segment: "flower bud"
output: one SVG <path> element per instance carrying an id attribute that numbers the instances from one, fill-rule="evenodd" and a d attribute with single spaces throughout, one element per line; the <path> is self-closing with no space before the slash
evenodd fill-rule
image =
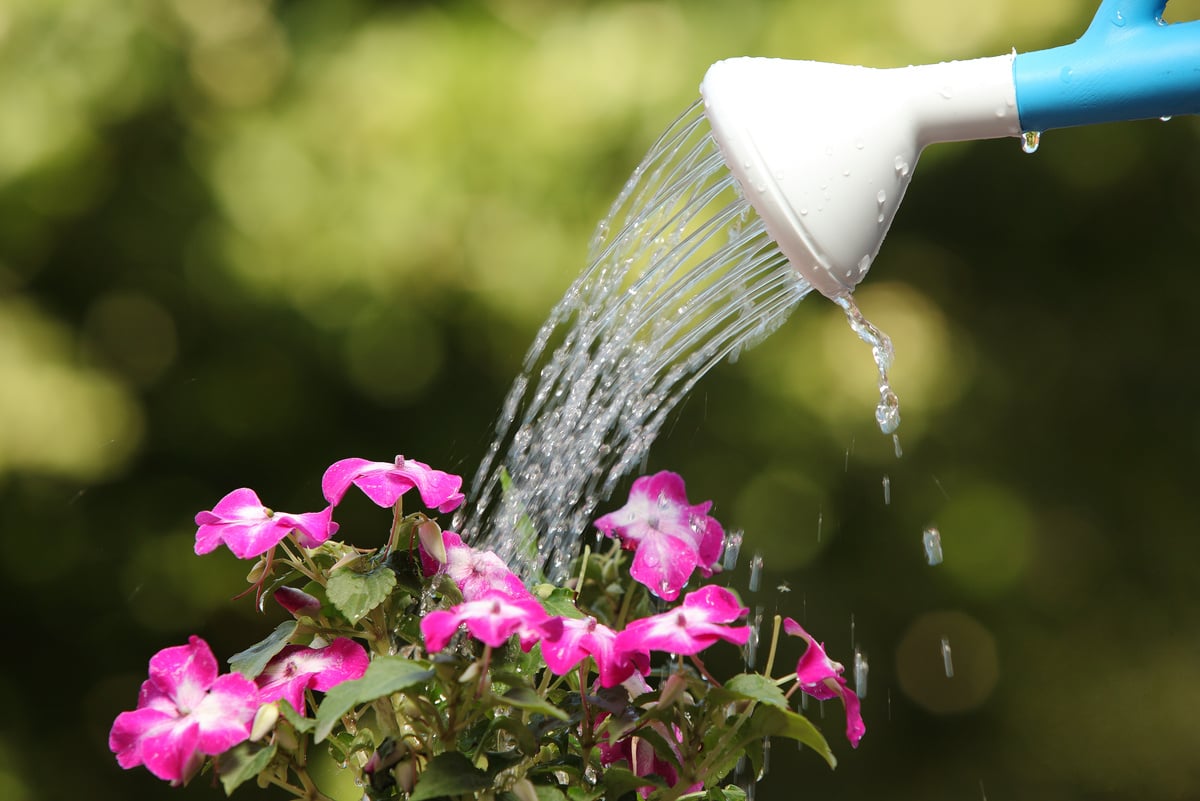
<path id="1" fill-rule="evenodd" d="M 250 736 L 250 740 L 256 742 L 260 740 L 274 729 L 280 715 L 278 705 L 272 702 L 260 706 L 254 717 Z"/>
<path id="2" fill-rule="evenodd" d="M 319 611 L 322 605 L 317 598 L 299 589 L 287 586 L 282 586 L 273 593 L 273 597 L 277 603 L 298 619 L 303 616 L 314 617 Z"/>
<path id="3" fill-rule="evenodd" d="M 447 564 L 448 558 L 445 544 L 440 527 L 433 520 L 425 520 L 416 527 L 422 550 L 439 564 L 443 565 Z"/>

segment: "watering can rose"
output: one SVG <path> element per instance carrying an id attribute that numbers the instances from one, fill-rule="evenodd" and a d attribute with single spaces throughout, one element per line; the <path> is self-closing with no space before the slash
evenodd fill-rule
<path id="1" fill-rule="evenodd" d="M 681 477 L 668 471 L 637 479 L 624 506 L 595 522 L 613 543 L 596 554 L 585 548 L 568 582 L 529 586 L 493 552 L 473 547 L 428 516 L 462 505 L 461 478 L 399 456 L 392 463 L 346 458 L 329 467 L 322 480 L 325 510 L 301 514 L 274 512 L 250 489 L 235 490 L 197 518 L 196 552 L 205 555 L 224 543 L 236 557 L 258 559 L 249 579 L 260 601 L 268 591 L 291 616 L 264 640 L 229 659 L 235 671 L 221 675 L 210 647 L 198 637 L 155 654 L 135 709 L 117 715 L 108 742 L 122 768 L 141 766 L 174 785 L 185 784 L 210 763 L 227 791 L 253 779 L 305 799 L 328 799 L 307 769 L 313 748 L 328 749 L 335 761 L 356 772 L 367 801 L 442 796 L 483 799 L 508 791 L 521 798 L 560 793 L 564 776 L 590 799 L 614 798 L 635 789 L 645 798 L 668 800 L 705 788 L 729 801 L 740 791 L 722 788 L 738 758 L 769 735 L 797 739 L 834 764 L 831 749 L 816 727 L 790 705 L 796 690 L 820 699 L 841 698 L 846 714 L 846 736 L 855 747 L 865 732 L 858 699 L 822 646 L 791 618 L 774 624 L 807 644 L 794 673 L 777 678 L 749 671 L 722 682 L 710 674 L 699 655 L 722 642 L 740 648 L 753 636 L 745 607 L 732 589 L 708 584 L 683 592 L 694 576 L 712 577 L 723 547 L 724 530 L 709 514 L 711 503 L 690 504 Z M 333 512 L 352 486 L 392 512 L 383 545 L 366 551 L 337 541 Z M 414 488 L 425 510 L 405 514 L 403 499 Z M 774 664 L 775 635 L 767 667 Z"/>

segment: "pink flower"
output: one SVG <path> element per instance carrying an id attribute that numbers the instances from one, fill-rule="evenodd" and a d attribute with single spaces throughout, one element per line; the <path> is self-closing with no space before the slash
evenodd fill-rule
<path id="1" fill-rule="evenodd" d="M 351 484 L 358 486 L 373 502 L 382 507 L 392 507 L 403 494 L 416 486 L 426 507 L 447 513 L 461 505 L 465 497 L 460 491 L 462 481 L 461 477 L 443 472 L 416 460 L 407 460 L 402 456 L 397 456 L 394 463 L 374 462 L 359 458 L 343 459 L 329 466 L 322 479 L 323 494 L 330 504 L 338 505 Z"/>
<path id="2" fill-rule="evenodd" d="M 583 619 L 561 618 L 561 631 L 555 636 L 541 641 L 541 652 L 548 668 L 556 675 L 564 675 L 585 658 L 589 656 L 595 660 L 601 685 L 605 687 L 613 687 L 623 682 L 636 672 L 643 674 L 650 672 L 648 655 L 640 653 L 627 654 L 619 653 L 616 647 L 618 634 L 610 628 L 590 617 Z"/>
<path id="3" fill-rule="evenodd" d="M 471 601 L 480 598 L 487 593 L 497 591 L 511 598 L 532 599 L 530 592 L 521 581 L 494 552 L 477 550 L 464 543 L 459 535 L 451 531 L 444 531 L 442 537 L 446 558 L 445 564 L 440 562 L 421 547 L 422 570 L 427 577 L 440 572 L 449 575 L 462 594 L 464 600 Z"/>
<path id="4" fill-rule="evenodd" d="M 137 709 L 119 714 L 110 730 L 109 745 L 121 767 L 127 769 L 143 764 L 155 775 L 176 785 L 187 782 L 203 764 L 205 755 L 218 755 L 249 738 L 253 718 L 260 704 L 255 683 L 237 673 L 218 676 L 217 662 L 207 643 L 193 635 L 187 645 L 162 649 L 149 662 L 149 679 L 141 686 Z"/>
<path id="5" fill-rule="evenodd" d="M 795 620 L 787 617 L 784 621 L 784 630 L 788 635 L 802 637 L 809 645 L 798 662 L 796 672 L 800 689 L 812 697 L 823 700 L 840 697 L 844 705 L 846 717 L 846 735 L 852 746 L 856 748 L 865 733 L 865 725 L 861 716 L 860 700 L 843 677 L 844 666 L 829 659 L 822 644 L 817 643 Z"/>
<path id="6" fill-rule="evenodd" d="M 368 654 L 362 646 L 353 640 L 342 637 L 321 648 L 313 648 L 301 645 L 287 646 L 271 660 L 256 679 L 261 703 L 268 703 L 281 698 L 289 702 L 293 708 L 303 715 L 305 711 L 304 692 L 308 689 L 324 692 L 345 681 L 361 678 L 369 664 Z"/>
<path id="7" fill-rule="evenodd" d="M 665 471 L 634 480 L 627 505 L 594 521 L 596 527 L 609 537 L 618 536 L 624 548 L 636 550 L 630 572 L 633 577 L 664 600 L 674 600 L 697 568 L 705 576 L 711 576 L 720 554 L 724 533 L 720 523 L 707 515 L 711 501 L 692 506 L 687 501 L 684 482 L 678 474 Z"/>
<path id="8" fill-rule="evenodd" d="M 466 624 L 467 631 L 474 637 L 492 647 L 500 647 L 514 634 L 518 635 L 522 650 L 528 652 L 538 640 L 556 635 L 561 625 L 560 618 L 552 618 L 534 598 L 512 598 L 499 591 L 489 591 L 478 599 L 462 603 L 448 610 L 435 610 L 425 615 L 420 624 L 427 650 L 432 653 L 443 649 L 462 624 Z"/>
<path id="9" fill-rule="evenodd" d="M 207 554 L 223 543 L 239 558 L 253 558 L 269 550 L 286 536 L 295 531 L 297 543 L 307 548 L 316 547 L 327 540 L 337 531 L 338 525 L 331 520 L 332 506 L 320 512 L 295 515 L 274 511 L 264 506 L 253 490 L 242 488 L 228 494 L 218 502 L 211 511 L 203 511 L 196 515 L 195 522 L 198 526 L 195 547 L 196 554 Z"/>
<path id="10" fill-rule="evenodd" d="M 631 660 L 637 654 L 648 655 L 651 650 L 686 655 L 699 653 L 720 639 L 740 646 L 746 643 L 751 629 L 747 626 L 731 627 L 726 625 L 746 615 L 748 611 L 731 591 L 714 585 L 707 585 L 686 596 L 681 606 L 661 614 L 633 621 L 617 636 L 616 649 Z"/>

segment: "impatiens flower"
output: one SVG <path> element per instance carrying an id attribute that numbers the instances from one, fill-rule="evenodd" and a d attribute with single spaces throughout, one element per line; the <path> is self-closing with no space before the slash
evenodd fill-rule
<path id="1" fill-rule="evenodd" d="M 197 554 L 207 554 L 223 543 L 239 558 L 253 558 L 265 553 L 285 537 L 295 531 L 297 543 L 307 548 L 314 548 L 329 539 L 339 528 L 332 520 L 332 505 L 321 512 L 295 515 L 274 511 L 264 506 L 254 490 L 242 488 L 228 494 L 218 502 L 211 511 L 200 512 L 194 519 L 198 527 L 194 549 Z"/>
<path id="2" fill-rule="evenodd" d="M 160 650 L 150 661 L 148 680 L 141 686 L 137 709 L 119 714 L 110 730 L 109 745 L 121 767 L 128 769 L 143 764 L 156 776 L 175 784 L 185 783 L 200 769 L 206 755 L 217 755 L 248 739 L 255 713 L 259 706 L 258 689 L 252 681 L 236 673 L 218 676 L 217 662 L 207 643 L 193 635 L 188 644 Z"/>
<path id="3" fill-rule="evenodd" d="M 845 666 L 829 659 L 822 644 L 818 643 L 794 619 L 786 618 L 783 624 L 784 630 L 788 635 L 802 637 L 809 645 L 798 662 L 796 672 L 800 689 L 812 697 L 823 700 L 840 697 L 844 705 L 846 717 L 846 735 L 852 746 L 856 748 L 865 733 L 865 725 L 861 717 L 860 700 L 842 675 Z"/>
<path id="4" fill-rule="evenodd" d="M 365 649 L 356 641 L 344 637 L 335 639 L 325 647 L 317 648 L 301 645 L 287 646 L 270 661 L 256 680 L 259 690 L 260 703 L 268 703 L 282 698 L 301 714 L 305 714 L 304 695 L 306 688 L 323 692 L 345 681 L 361 678 L 369 664 L 369 657 Z"/>
<path id="5" fill-rule="evenodd" d="M 618 652 L 631 659 L 636 654 L 646 654 L 655 651 L 686 655 L 699 653 L 720 639 L 740 646 L 745 644 L 750 634 L 749 626 L 732 627 L 727 625 L 746 615 L 748 611 L 730 590 L 714 585 L 707 585 L 687 595 L 680 606 L 667 612 L 633 621 L 618 635 L 616 645 Z"/>
<path id="6" fill-rule="evenodd" d="M 394 463 L 374 462 L 359 458 L 343 459 L 329 466 L 322 479 L 323 494 L 330 504 L 338 505 L 351 484 L 359 487 L 374 503 L 385 508 L 394 506 L 401 495 L 416 487 L 426 507 L 445 513 L 453 510 L 463 503 L 464 496 L 460 491 L 462 483 L 461 477 L 437 470 L 421 462 L 397 456 Z"/>
<path id="7" fill-rule="evenodd" d="M 551 618 L 539 603 L 531 597 L 527 599 L 512 598 L 499 591 L 492 591 L 475 600 L 467 601 L 448 610 L 435 610 L 425 615 L 420 624 L 427 650 L 432 653 L 443 649 L 462 624 L 466 624 L 467 631 L 475 638 L 492 647 L 500 647 L 514 634 L 518 635 L 522 650 L 528 652 L 539 639 L 556 636 L 561 625 L 560 618 Z"/>
<path id="8" fill-rule="evenodd" d="M 623 654 L 616 649 L 617 632 L 589 617 L 584 619 L 561 618 L 561 631 L 554 637 L 541 641 L 541 653 L 548 668 L 556 675 L 564 675 L 586 657 L 592 657 L 596 663 L 601 686 L 614 687 L 636 673 L 643 674 L 650 672 L 648 655 L 643 653 Z"/>
<path id="9" fill-rule="evenodd" d="M 630 570 L 632 577 L 646 586 L 656 595 L 666 600 L 674 600 L 697 568 L 705 576 L 711 576 L 720 554 L 724 533 L 720 523 L 707 515 L 711 502 L 692 505 L 687 502 L 684 482 L 679 475 L 665 471 L 652 475 L 634 480 L 627 505 L 596 520 L 595 526 L 608 537 L 620 537 L 623 548 L 636 550 Z"/>
<path id="10" fill-rule="evenodd" d="M 459 535 L 451 531 L 443 531 L 442 538 L 446 559 L 443 564 L 421 547 L 422 570 L 426 576 L 444 572 L 452 579 L 466 601 L 475 600 L 490 592 L 499 592 L 512 598 L 532 599 L 531 594 L 524 584 L 493 551 L 478 551 L 464 543 Z"/>

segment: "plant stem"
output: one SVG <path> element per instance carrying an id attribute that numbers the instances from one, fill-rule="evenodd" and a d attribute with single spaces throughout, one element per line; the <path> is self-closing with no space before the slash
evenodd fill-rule
<path id="1" fill-rule="evenodd" d="M 777 614 L 774 617 L 774 622 L 771 642 L 768 657 L 763 675 L 770 679 L 772 671 L 778 643 L 782 617 Z"/>

